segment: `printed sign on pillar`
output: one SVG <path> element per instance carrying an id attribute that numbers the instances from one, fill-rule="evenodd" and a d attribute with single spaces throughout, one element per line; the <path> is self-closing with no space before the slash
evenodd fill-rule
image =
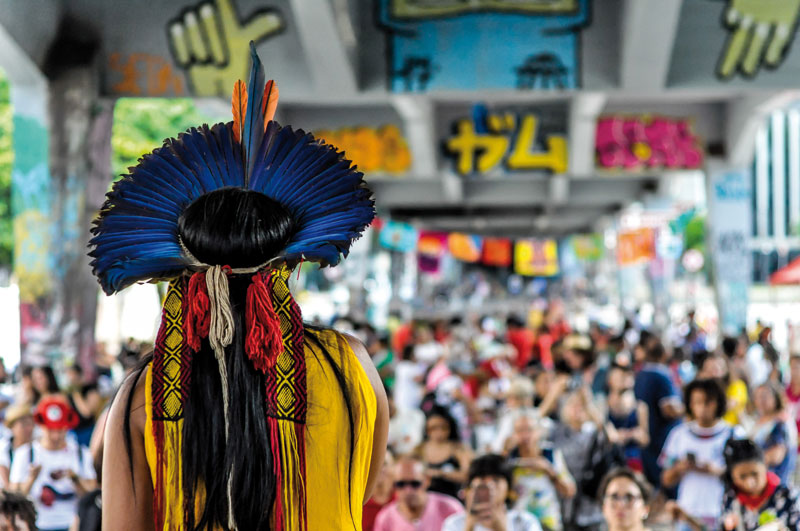
<path id="1" fill-rule="evenodd" d="M 752 276 L 752 257 L 747 243 L 752 229 L 751 199 L 752 195 L 750 174 L 744 170 L 730 170 L 710 173 L 711 191 L 709 198 L 709 226 L 711 234 L 712 255 L 720 323 L 724 332 L 733 335 L 738 334 L 746 323 L 748 299 L 748 291 Z"/>

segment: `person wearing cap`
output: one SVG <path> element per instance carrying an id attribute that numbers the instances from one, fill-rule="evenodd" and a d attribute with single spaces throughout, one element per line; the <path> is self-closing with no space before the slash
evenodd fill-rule
<path id="1" fill-rule="evenodd" d="M 0 442 L 0 476 L 6 489 L 9 485 L 9 477 L 13 454 L 20 446 L 30 443 L 32 439 L 34 426 L 33 413 L 29 404 L 15 404 L 6 410 L 4 425 L 10 430 L 10 437 L 4 437 Z"/>
<path id="2" fill-rule="evenodd" d="M 78 424 L 78 415 L 62 398 L 46 397 L 39 402 L 33 416 L 34 420 L 41 428 L 41 437 L 21 446 L 15 452 L 10 474 L 11 488 L 31 498 L 37 510 L 37 527 L 42 531 L 66 530 L 72 523 L 80 496 L 96 487 L 96 477 L 89 451 L 72 441 L 67 440 L 67 432 Z"/>

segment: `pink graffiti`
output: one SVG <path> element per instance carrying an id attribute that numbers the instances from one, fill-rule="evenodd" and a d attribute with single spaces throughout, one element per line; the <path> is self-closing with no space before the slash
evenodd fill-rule
<path id="1" fill-rule="evenodd" d="M 652 168 L 695 169 L 702 166 L 704 155 L 698 139 L 694 134 L 688 120 L 663 117 L 605 117 L 598 120 L 596 135 L 596 153 L 599 166 L 606 168 L 619 168 L 629 170 Z"/>

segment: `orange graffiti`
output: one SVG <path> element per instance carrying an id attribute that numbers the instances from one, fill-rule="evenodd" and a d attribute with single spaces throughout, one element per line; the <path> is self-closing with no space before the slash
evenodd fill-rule
<path id="1" fill-rule="evenodd" d="M 119 53 L 112 53 L 109 59 L 109 68 L 120 74 L 121 79 L 110 86 L 113 93 L 135 96 L 178 96 L 184 94 L 184 85 L 182 77 L 174 72 L 171 64 L 160 56 L 141 53 L 134 53 L 124 57 Z"/>
<path id="2" fill-rule="evenodd" d="M 406 141 L 403 137 L 398 127 L 394 125 L 386 125 L 379 128 L 365 127 L 344 128 L 337 130 L 321 130 L 316 132 L 317 137 L 345 152 L 348 159 L 352 160 L 359 170 L 369 173 L 384 173 L 397 174 L 406 173 L 411 167 L 411 154 Z"/>

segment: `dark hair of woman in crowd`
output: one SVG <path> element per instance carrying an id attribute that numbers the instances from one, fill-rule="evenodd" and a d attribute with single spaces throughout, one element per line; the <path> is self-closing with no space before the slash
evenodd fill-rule
<path id="1" fill-rule="evenodd" d="M 739 464 L 751 462 L 764 463 L 764 454 L 762 449 L 750 439 L 732 439 L 726 443 L 724 450 L 724 455 L 726 466 L 726 471 L 723 479 L 729 488 L 736 488 L 731 474 L 734 467 Z"/>
<path id="2" fill-rule="evenodd" d="M 31 371 L 31 376 L 33 384 L 35 403 L 38 403 L 41 398 L 46 394 L 56 394 L 60 392 L 60 389 L 53 368 L 47 365 L 33 367 Z"/>
<path id="3" fill-rule="evenodd" d="M 19 493 L 3 489 L 0 493 L 0 516 L 4 517 L 11 525 L 11 529 L 17 530 L 17 523 L 25 523 L 28 530 L 35 530 L 37 514 L 33 503 L 23 495 Z"/>
<path id="4" fill-rule="evenodd" d="M 704 393 L 708 401 L 715 401 L 716 405 L 716 418 L 721 418 L 725 415 L 727 407 L 727 398 L 724 390 L 721 385 L 717 380 L 709 379 L 702 379 L 698 380 L 694 380 L 687 385 L 684 390 L 684 403 L 687 409 L 687 414 L 693 418 L 690 399 L 692 394 L 698 390 Z"/>
<path id="5" fill-rule="evenodd" d="M 440 418 L 446 421 L 448 426 L 448 435 L 447 440 L 453 442 L 461 442 L 461 438 L 459 432 L 458 425 L 454 417 L 452 416 L 447 408 L 435 404 L 426 414 L 426 421 L 436 417 Z M 423 437 L 423 441 L 429 441 L 429 434 L 427 428 L 427 421 Z"/>
<path id="6" fill-rule="evenodd" d="M 602 502 L 610 483 L 617 478 L 627 478 L 637 486 L 645 503 L 648 503 L 652 494 L 652 488 L 643 476 L 637 472 L 627 467 L 618 467 L 610 470 L 602 479 L 598 491 L 598 499 Z"/>

